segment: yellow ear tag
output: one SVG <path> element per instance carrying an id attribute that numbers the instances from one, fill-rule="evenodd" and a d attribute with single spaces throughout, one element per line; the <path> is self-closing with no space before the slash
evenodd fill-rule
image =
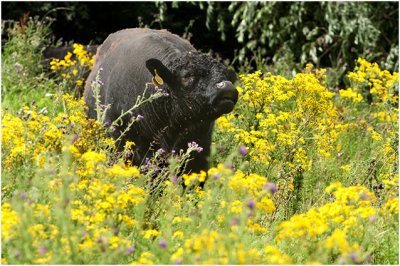
<path id="1" fill-rule="evenodd" d="M 158 74 L 156 70 L 157 69 L 154 69 L 155 75 L 152 79 L 152 83 L 156 86 L 160 86 L 163 85 L 164 81 L 163 83 L 163 80 Z"/>

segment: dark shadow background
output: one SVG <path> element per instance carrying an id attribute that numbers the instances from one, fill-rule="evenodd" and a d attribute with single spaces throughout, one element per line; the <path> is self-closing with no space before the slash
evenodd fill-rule
<path id="1" fill-rule="evenodd" d="M 383 62 L 389 57 L 391 65 L 386 69 L 398 71 L 398 53 L 393 53 L 398 47 L 399 3 L 384 1 L 376 2 L 251 2 L 236 2 L 230 10 L 231 2 L 124 2 L 35 2 L 1 2 L 3 20 L 18 20 L 25 15 L 43 17 L 47 16 L 55 19 L 51 26 L 54 37 L 53 43 L 60 39 L 65 44 L 75 43 L 100 45 L 109 34 L 125 28 L 148 27 L 155 29 L 166 29 L 189 40 L 196 49 L 206 53 L 211 51 L 214 56 L 222 58 L 226 64 L 232 63 L 233 67 L 244 73 L 256 69 L 273 70 L 291 76 L 292 70 L 301 71 L 306 62 L 314 62 L 318 67 L 333 68 L 337 79 L 343 84 L 345 71 L 352 70 L 359 55 L 372 62 Z M 239 25 L 242 21 L 243 16 L 247 17 L 247 30 L 241 43 L 237 39 Z M 350 12 L 340 12 L 340 5 L 351 6 Z M 238 14 L 239 21 L 232 27 L 233 14 Z M 221 38 L 222 34 L 218 29 L 223 21 L 225 38 Z M 307 29 L 317 29 L 316 34 L 307 35 Z M 252 6 L 250 12 L 238 12 L 249 6 Z M 332 42 L 324 41 L 325 35 L 330 35 Z M 329 5 L 339 7 L 330 13 Z M 268 8 L 268 12 L 259 12 L 263 6 Z M 378 33 L 364 29 L 372 26 Z M 7 40 L 7 35 L 2 35 L 2 44 Z M 327 33 L 330 26 L 335 29 L 331 33 Z M 376 40 L 376 44 L 369 42 L 370 38 Z M 328 21 L 327 16 L 336 17 Z M 256 16 L 262 16 L 257 21 Z M 3 28 L 2 34 L 7 34 Z M 317 62 L 315 56 L 319 57 Z"/>
<path id="2" fill-rule="evenodd" d="M 206 12 L 193 5 L 183 2 L 179 3 L 179 8 L 171 8 L 172 3 L 167 3 L 168 9 L 168 15 L 162 24 L 158 18 L 159 11 L 155 2 L 127 2 L 122 2 L 2 2 L 2 20 L 19 20 L 24 14 L 29 13 L 29 16 L 36 16 L 43 17 L 47 15 L 55 19 L 51 27 L 56 40 L 61 39 L 64 43 L 73 42 L 84 44 L 101 44 L 110 33 L 126 28 L 132 28 L 147 25 L 154 29 L 159 29 L 164 28 L 180 36 L 186 35 L 194 46 L 204 52 L 208 52 L 212 50 L 223 58 L 228 58 L 232 59 L 234 55 L 234 50 L 240 47 L 235 37 L 235 30 L 231 28 L 225 41 L 215 37 L 221 35 L 212 24 L 209 30 L 205 25 Z M 220 2 L 220 8 L 228 8 L 230 2 Z M 192 19 L 192 27 L 187 28 Z"/>

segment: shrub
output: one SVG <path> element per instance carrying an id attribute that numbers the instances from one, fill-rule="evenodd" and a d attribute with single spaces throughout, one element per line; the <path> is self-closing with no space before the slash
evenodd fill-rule
<path id="1" fill-rule="evenodd" d="M 66 86 L 72 89 L 69 91 L 74 91 L 77 97 L 82 97 L 84 88 L 85 80 L 89 73 L 92 68 L 94 61 L 94 55 L 84 49 L 84 47 L 82 44 L 74 43 L 72 45 L 73 49 L 72 53 L 68 52 L 62 60 L 55 58 L 50 62 L 50 69 L 56 73 L 61 79 L 66 81 Z"/>

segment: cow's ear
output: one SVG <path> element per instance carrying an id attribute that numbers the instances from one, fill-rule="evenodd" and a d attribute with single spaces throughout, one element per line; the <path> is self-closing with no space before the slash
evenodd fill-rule
<path id="1" fill-rule="evenodd" d="M 228 80 L 232 82 L 234 84 L 237 79 L 237 76 L 234 70 L 230 69 L 228 69 L 228 75 L 227 73 Z"/>
<path id="2" fill-rule="evenodd" d="M 160 86 L 164 84 L 165 83 L 172 87 L 173 83 L 173 75 L 171 72 L 160 60 L 152 58 L 153 59 L 148 59 L 146 62 L 146 66 L 147 68 L 153 76 L 152 81 L 155 86 Z"/>

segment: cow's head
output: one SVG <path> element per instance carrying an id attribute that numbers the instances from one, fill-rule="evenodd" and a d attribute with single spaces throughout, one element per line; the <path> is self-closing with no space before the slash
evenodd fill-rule
<path id="1" fill-rule="evenodd" d="M 197 52 L 189 52 L 183 54 L 167 64 L 163 64 L 159 59 L 150 59 L 146 61 L 146 66 L 153 76 L 153 84 L 161 86 L 169 92 L 174 100 L 174 112 L 171 116 L 175 116 L 179 120 L 190 121 L 198 119 L 207 120 L 214 120 L 224 114 L 231 112 L 238 99 L 238 93 L 233 84 L 236 79 L 236 74 L 228 69 L 222 64 L 213 59 L 208 55 Z"/>

